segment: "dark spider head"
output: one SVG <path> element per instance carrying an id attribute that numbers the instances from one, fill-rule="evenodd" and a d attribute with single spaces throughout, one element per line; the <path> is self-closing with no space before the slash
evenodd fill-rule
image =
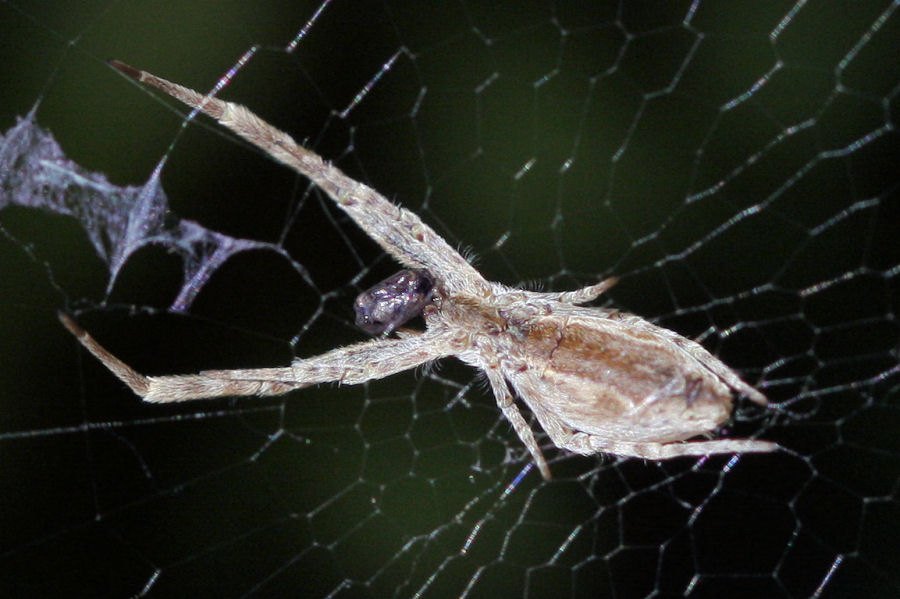
<path id="1" fill-rule="evenodd" d="M 364 331 L 372 335 L 383 334 L 388 335 L 398 327 L 420 314 L 433 296 L 434 280 L 428 272 L 423 270 L 403 270 L 361 293 L 355 300 L 356 325 Z"/>

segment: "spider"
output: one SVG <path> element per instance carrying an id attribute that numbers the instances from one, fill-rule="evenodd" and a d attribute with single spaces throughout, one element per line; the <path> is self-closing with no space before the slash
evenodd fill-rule
<path id="1" fill-rule="evenodd" d="M 107 351 L 68 316 L 60 312 L 61 321 L 91 353 L 146 402 L 167 402 L 227 396 L 274 396 L 319 383 L 363 384 L 452 355 L 483 372 L 496 398 L 497 405 L 527 449 L 545 480 L 551 478 L 550 470 L 530 425 L 517 407 L 513 391 L 526 404 L 555 446 L 582 455 L 602 453 L 658 460 L 682 456 L 775 451 L 777 443 L 753 439 L 685 440 L 712 432 L 731 416 L 734 392 L 764 407 L 768 400 L 698 343 L 633 315 L 606 308 L 584 307 L 616 283 L 610 278 L 572 292 L 540 292 L 511 288 L 488 280 L 419 217 L 345 174 L 242 106 L 210 97 L 115 60 L 109 65 L 132 78 L 164 92 L 211 117 L 277 160 L 309 178 L 389 254 L 409 269 L 363 293 L 357 301 L 357 321 L 363 329 L 383 336 L 307 358 L 298 358 L 286 367 L 205 371 L 186 375 L 143 376 Z M 396 328 L 420 312 L 427 326 L 423 333 Z"/>

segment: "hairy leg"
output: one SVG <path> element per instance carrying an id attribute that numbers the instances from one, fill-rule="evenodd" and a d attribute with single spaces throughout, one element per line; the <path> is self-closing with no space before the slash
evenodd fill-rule
<path id="1" fill-rule="evenodd" d="M 670 459 L 685 456 L 701 456 L 731 453 L 765 453 L 775 451 L 780 448 L 776 443 L 749 439 L 728 439 L 705 441 L 660 443 L 617 441 L 581 432 L 572 435 L 561 447 L 576 453 L 586 455 L 605 453 L 628 457 L 634 457 L 652 460 Z"/>
<path id="2" fill-rule="evenodd" d="M 543 300 L 552 300 L 575 305 L 579 305 L 587 303 L 595 299 L 615 285 L 618 280 L 614 277 L 610 277 L 599 282 L 573 291 L 557 292 L 527 292 L 531 295 Z"/>
<path id="3" fill-rule="evenodd" d="M 326 382 L 357 384 L 406 370 L 450 354 L 450 347 L 443 337 L 425 334 L 398 339 L 378 339 L 337 349 L 315 357 L 297 360 L 289 367 L 206 371 L 196 374 L 157 376 L 142 375 L 110 353 L 65 314 L 59 312 L 60 321 L 79 341 L 89 351 L 134 392 L 148 402 L 169 402 L 229 396 L 262 396 L 283 394 L 296 389 Z"/>
<path id="4" fill-rule="evenodd" d="M 373 189 L 351 178 L 316 153 L 296 143 L 290 135 L 274 127 L 243 106 L 205 95 L 115 60 L 111 60 L 110 66 L 138 81 L 162 91 L 187 105 L 208 115 L 230 130 L 259 148 L 273 158 L 307 177 L 331 198 L 379 245 L 405 266 L 427 270 L 451 292 L 469 291 L 486 293 L 489 288 L 487 281 L 454 249 L 430 227 L 412 212 L 394 204 Z"/>
<path id="5" fill-rule="evenodd" d="M 498 371 L 486 368 L 484 370 L 496 399 L 498 406 L 532 456 L 544 479 L 548 481 L 551 477 L 550 471 L 542 452 L 536 441 L 532 428 L 524 418 L 516 405 L 505 379 Z"/>

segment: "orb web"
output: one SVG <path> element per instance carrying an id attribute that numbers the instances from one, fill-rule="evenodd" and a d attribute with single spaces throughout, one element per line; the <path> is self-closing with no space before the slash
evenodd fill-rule
<path id="1" fill-rule="evenodd" d="M 818 3 L 488 3 L 194 3 L 165 7 L 106 1 L 39 7 L 4 1 L 6 82 L 0 151 L 0 252 L 5 274 L 0 298 L 3 477 L 0 588 L 13 597 L 86 590 L 101 596 L 168 596 L 200 591 L 221 596 L 322 596 L 892 597 L 897 594 L 898 371 L 896 114 L 898 71 L 893 55 L 898 2 L 861 2 L 850 9 Z M 248 106 L 352 175 L 419 214 L 493 280 L 535 288 L 569 289 L 612 275 L 621 279 L 606 301 L 698 340 L 770 397 L 770 411 L 742 405 L 722 435 L 769 438 L 786 448 L 777 455 L 717 456 L 656 463 L 554 452 L 542 435 L 555 479 L 542 481 L 477 374 L 452 360 L 359 387 L 322 387 L 272 399 L 237 398 L 170 406 L 144 406 L 67 337 L 52 312 L 67 308 L 110 349 L 148 374 L 276 365 L 364 338 L 353 325 L 353 297 L 393 272 L 397 266 L 305 181 L 214 126 L 116 75 L 103 61 L 111 57 Z"/>

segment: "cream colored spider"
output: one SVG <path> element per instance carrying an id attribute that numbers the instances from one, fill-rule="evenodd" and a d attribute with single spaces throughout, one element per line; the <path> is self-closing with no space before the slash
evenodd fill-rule
<path id="1" fill-rule="evenodd" d="M 109 64 L 132 78 L 156 88 L 207 114 L 278 161 L 308 177 L 394 259 L 428 279 L 428 286 L 406 296 L 390 287 L 379 287 L 365 310 L 381 311 L 386 302 L 397 302 L 397 313 L 405 319 L 421 309 L 427 327 L 424 332 L 397 331 L 398 338 L 384 336 L 308 358 L 298 358 L 286 367 L 206 371 L 187 375 L 143 376 L 111 354 L 63 313 L 59 318 L 84 346 L 146 402 L 168 402 L 226 396 L 275 395 L 322 383 L 361 384 L 452 355 L 484 372 L 501 410 L 532 456 L 544 478 L 550 479 L 550 470 L 530 426 L 517 407 L 511 388 L 528 406 L 555 446 L 580 454 L 605 453 L 656 460 L 710 454 L 775 451 L 779 446 L 769 441 L 738 439 L 682 441 L 714 431 L 730 417 L 735 392 L 764 407 L 768 400 L 697 342 L 635 316 L 609 309 L 582 307 L 615 284 L 612 278 L 575 291 L 548 293 L 522 290 L 487 281 L 451 246 L 412 212 L 395 205 L 369 187 L 355 180 L 241 106 L 203 95 L 114 60 Z M 371 330 L 391 332 L 401 321 L 388 311 L 387 321 Z"/>

